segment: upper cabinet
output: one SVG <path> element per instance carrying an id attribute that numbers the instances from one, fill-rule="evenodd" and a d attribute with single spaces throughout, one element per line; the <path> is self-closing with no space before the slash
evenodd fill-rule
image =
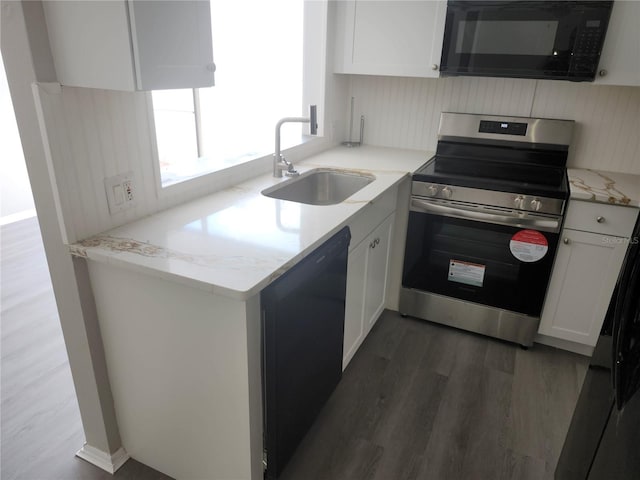
<path id="1" fill-rule="evenodd" d="M 594 81 L 599 84 L 640 86 L 640 1 L 615 1 L 613 7 L 599 64 L 599 74 Z"/>
<path id="2" fill-rule="evenodd" d="M 43 3 L 52 54 L 59 82 L 63 85 L 128 91 L 204 87 L 213 85 L 215 67 L 213 61 L 210 9 L 209 0 L 128 0 L 104 0 L 100 1 L 47 1 Z"/>
<path id="3" fill-rule="evenodd" d="M 338 2 L 336 13 L 336 47 L 334 72 L 339 73 L 422 77 L 438 77 L 446 12 L 446 0 L 436 0 L 404 1 L 400 0 L 355 0 Z"/>

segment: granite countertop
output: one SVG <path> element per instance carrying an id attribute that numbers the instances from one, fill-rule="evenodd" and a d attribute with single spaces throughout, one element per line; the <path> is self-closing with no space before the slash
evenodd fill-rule
<path id="1" fill-rule="evenodd" d="M 581 169 L 567 168 L 570 187 L 570 198 L 572 199 L 627 206 L 640 208 L 640 175 L 629 174 L 588 169 Z"/>
<path id="2" fill-rule="evenodd" d="M 336 147 L 295 164 L 300 173 L 319 167 L 358 171 L 373 174 L 377 179 L 337 205 L 315 206 L 269 198 L 260 193 L 263 189 L 287 180 L 275 178 L 269 173 L 221 191 L 100 234 L 68 246 L 74 255 L 159 277 L 241 300 L 253 296 L 344 226 L 349 224 L 350 219 L 367 205 L 422 165 L 432 156 L 431 152 L 365 146 L 357 148 Z"/>

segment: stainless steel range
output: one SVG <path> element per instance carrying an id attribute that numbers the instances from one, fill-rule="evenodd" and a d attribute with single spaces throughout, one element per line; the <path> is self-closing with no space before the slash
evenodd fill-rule
<path id="1" fill-rule="evenodd" d="M 401 313 L 530 346 L 536 333 L 558 242 L 568 190 L 566 159 L 574 125 L 574 121 L 446 113 L 442 113 L 440 123 L 436 155 L 413 175 L 412 191 L 400 303 Z"/>

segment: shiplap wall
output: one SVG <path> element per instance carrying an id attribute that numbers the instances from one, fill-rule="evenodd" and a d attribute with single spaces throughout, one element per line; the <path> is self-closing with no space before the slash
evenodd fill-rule
<path id="1" fill-rule="evenodd" d="M 577 125 L 568 161 L 571 167 L 590 168 L 640 174 L 640 87 L 619 87 L 545 80 L 478 78 L 463 77 L 430 79 L 364 76 L 351 76 L 350 95 L 355 98 L 355 124 L 359 125 L 360 114 L 365 116 L 364 143 L 373 145 L 417 149 L 435 150 L 439 116 L 442 111 L 566 119 L 576 120 Z"/>
<path id="2" fill-rule="evenodd" d="M 40 121 L 46 149 L 50 152 L 49 171 L 57 189 L 59 220 L 66 243 L 71 243 L 204 195 L 223 189 L 270 170 L 272 166 L 270 157 L 235 166 L 211 177 L 202 177 L 160 191 L 154 167 L 155 158 L 153 144 L 155 136 L 150 115 L 150 97 L 144 92 L 134 93 L 83 88 L 61 87 L 57 84 L 40 84 L 35 86 L 36 103 L 40 106 Z M 113 214 L 109 212 L 104 183 L 105 178 L 133 171 L 135 204 L 132 208 Z M 309 143 L 288 154 L 288 158 L 294 161 L 328 147 L 321 142 L 313 144 Z"/>
<path id="3" fill-rule="evenodd" d="M 40 119 L 41 129 L 46 136 L 45 142 L 51 155 L 49 169 L 57 188 L 63 227 L 63 234 L 68 242 L 73 242 L 112 227 L 145 216 L 157 209 L 157 199 L 153 166 L 149 160 L 152 154 L 148 123 L 146 119 L 146 96 L 142 93 L 131 93 L 79 88 L 61 88 L 55 84 L 36 85 L 36 101 L 41 107 Z M 104 184 L 104 178 L 130 171 L 134 173 L 136 206 L 113 215 L 109 213 Z"/>
<path id="4" fill-rule="evenodd" d="M 361 113 L 366 117 L 365 144 L 434 151 L 440 112 L 445 111 L 574 119 L 578 123 L 569 159 L 570 166 L 617 171 L 640 174 L 640 87 L 617 87 L 535 80 L 474 78 L 420 79 L 385 77 L 351 76 L 335 84 L 354 95 L 356 126 Z M 44 84 L 36 88 L 41 108 L 41 120 L 51 154 L 50 164 L 57 186 L 64 233 L 68 242 L 76 241 L 239 182 L 270 169 L 270 158 L 259 164 L 240 166 L 225 175 L 199 182 L 184 184 L 179 188 L 159 194 L 154 169 L 153 138 L 147 94 L 64 87 Z M 110 215 L 104 187 L 104 178 L 129 171 L 134 173 L 137 205 L 131 209 Z M 345 109 L 344 122 L 337 122 L 347 126 L 349 111 Z M 348 97 L 342 92 L 334 92 L 332 96 Z"/>

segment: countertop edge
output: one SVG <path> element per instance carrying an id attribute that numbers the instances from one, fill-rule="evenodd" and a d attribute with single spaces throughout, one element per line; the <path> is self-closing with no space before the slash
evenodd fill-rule
<path id="1" fill-rule="evenodd" d="M 384 173 L 390 184 L 365 201 L 346 201 L 337 205 L 358 205 L 343 220 L 325 232 L 299 252 L 287 260 L 287 261 L 246 290 L 236 289 L 196 278 L 196 277 L 168 271 L 157 267 L 140 264 L 128 259 L 127 255 L 137 255 L 129 252 L 95 246 L 102 239 L 109 237 L 109 232 L 105 232 L 67 246 L 69 253 L 73 256 L 125 269 L 130 271 L 148 275 L 240 301 L 245 301 L 257 294 L 263 289 L 299 262 L 338 231 L 351 223 L 354 217 L 361 213 L 364 208 L 373 203 L 390 189 L 395 188 L 406 178 L 411 175 L 411 171 L 406 169 L 379 169 L 353 168 L 348 165 L 337 165 L 333 168 L 355 171 L 359 170 L 368 173 Z M 319 154 L 304 160 L 301 165 L 312 168 L 327 167 L 326 162 L 318 161 Z M 378 149 L 373 150 L 384 155 L 392 155 L 396 152 L 406 152 L 406 150 L 382 148 Z M 410 151 L 415 155 L 420 155 L 423 163 L 429 159 L 427 152 L 419 151 Z M 141 248 L 163 248 L 135 240 Z M 398 176 L 391 181 L 390 176 Z M 142 219 L 131 222 L 134 224 Z"/>

